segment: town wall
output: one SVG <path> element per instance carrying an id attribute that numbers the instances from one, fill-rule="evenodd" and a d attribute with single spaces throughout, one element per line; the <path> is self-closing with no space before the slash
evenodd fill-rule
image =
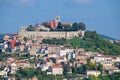
<path id="1" fill-rule="evenodd" d="M 37 40 L 39 38 L 43 39 L 46 38 L 54 38 L 52 37 L 59 38 L 64 38 L 68 39 L 72 38 L 76 36 L 76 37 L 80 36 L 77 34 L 82 34 L 83 37 L 84 35 L 85 34 L 81 31 L 77 31 L 65 32 L 66 31 L 62 32 L 64 31 L 60 32 L 55 31 L 57 32 L 54 31 L 52 32 L 47 31 L 49 32 L 39 31 L 40 32 L 31 31 L 20 31 L 18 34 L 19 36 L 24 37 L 31 38 Z"/>

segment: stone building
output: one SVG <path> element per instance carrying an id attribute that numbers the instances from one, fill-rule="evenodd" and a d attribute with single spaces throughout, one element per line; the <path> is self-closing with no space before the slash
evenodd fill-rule
<path id="1" fill-rule="evenodd" d="M 22 27 L 22 30 L 21 28 L 18 34 L 20 38 L 21 37 L 24 38 L 22 37 L 31 38 L 34 40 L 39 40 L 37 39 L 40 38 L 42 39 L 39 39 L 40 40 L 47 38 L 63 38 L 70 39 L 74 37 L 79 37 L 79 34 L 83 34 L 81 35 L 84 36 L 84 31 L 78 30 L 80 31 L 72 31 L 68 32 L 62 31 L 61 32 L 55 31 L 49 32 L 51 31 L 44 32 L 46 31 L 38 31 L 40 32 L 32 31 L 26 31 L 26 28 Z"/>

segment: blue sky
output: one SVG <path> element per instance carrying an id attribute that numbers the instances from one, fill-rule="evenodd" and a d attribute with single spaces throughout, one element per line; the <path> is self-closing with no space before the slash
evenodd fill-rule
<path id="1" fill-rule="evenodd" d="M 31 24 L 34 25 L 37 23 L 41 23 L 45 21 L 53 20 L 55 17 L 56 16 L 61 16 L 61 22 L 83 22 L 86 24 L 87 30 L 95 30 L 99 33 L 102 34 L 115 38 L 120 39 L 120 4 L 120 0 L 0 0 L 0 33 L 5 33 L 14 32 L 18 31 L 21 26 L 27 25 Z"/>

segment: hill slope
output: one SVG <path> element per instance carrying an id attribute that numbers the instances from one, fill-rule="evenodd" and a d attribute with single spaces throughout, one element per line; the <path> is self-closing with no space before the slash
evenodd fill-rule
<path id="1" fill-rule="evenodd" d="M 5 34 L 0 34 L 0 39 L 4 39 L 3 38 Z"/>
<path id="2" fill-rule="evenodd" d="M 99 34 L 100 37 L 108 40 L 118 40 L 116 39 L 105 35 Z"/>

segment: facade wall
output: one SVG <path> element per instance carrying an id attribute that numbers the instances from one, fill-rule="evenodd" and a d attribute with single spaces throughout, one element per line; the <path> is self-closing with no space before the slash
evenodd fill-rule
<path id="1" fill-rule="evenodd" d="M 60 38 L 65 38 L 69 39 L 74 37 L 77 36 L 78 38 L 78 34 L 82 32 L 83 31 L 77 31 L 71 32 L 73 31 L 69 32 L 42 32 L 28 31 L 21 31 L 17 34 L 19 34 L 19 36 L 30 38 L 37 40 L 39 36 L 40 37 L 43 39 L 46 38 L 53 38 L 51 37 Z M 82 33 L 82 35 L 83 35 L 83 34 Z"/>
<path id="2" fill-rule="evenodd" d="M 56 75 L 57 74 L 63 74 L 63 68 L 52 68 L 52 74 Z"/>
<path id="3" fill-rule="evenodd" d="M 88 72 L 87 70 L 87 75 L 91 75 L 98 76 L 101 74 L 100 71 L 93 71 L 89 70 Z"/>

